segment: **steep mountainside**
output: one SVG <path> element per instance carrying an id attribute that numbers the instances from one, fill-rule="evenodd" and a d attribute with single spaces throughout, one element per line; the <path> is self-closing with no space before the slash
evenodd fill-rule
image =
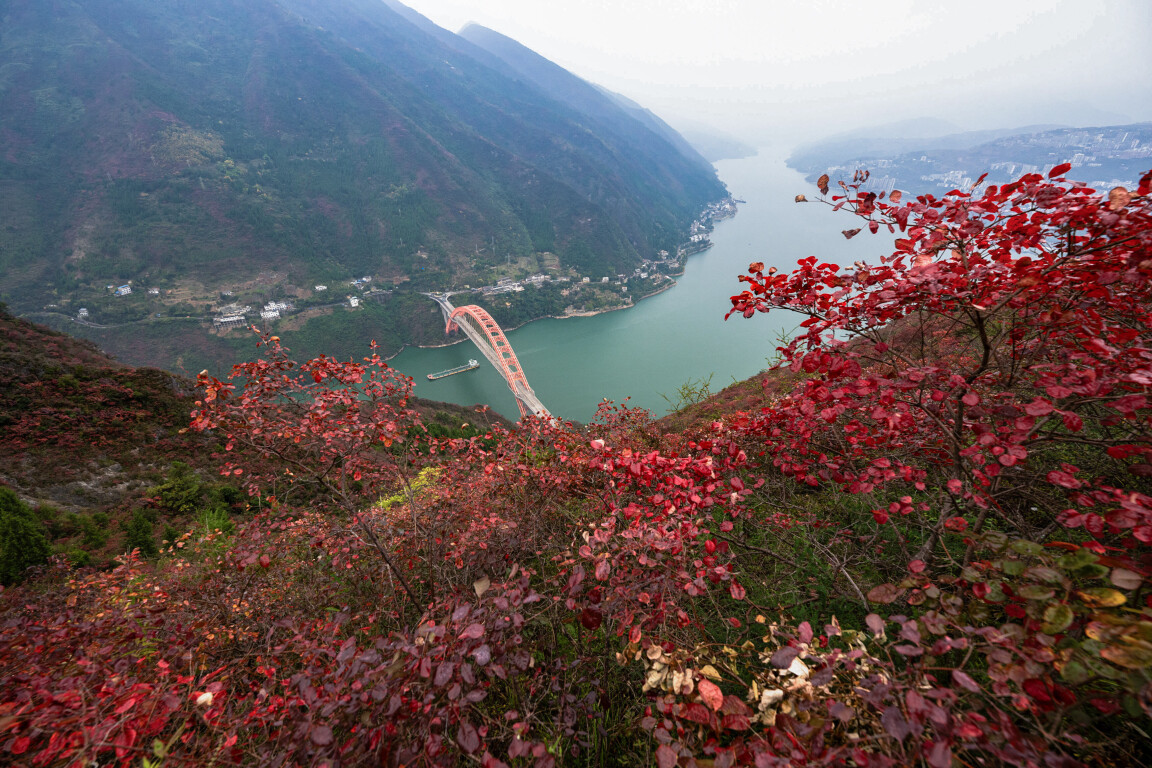
<path id="1" fill-rule="evenodd" d="M 125 526 L 143 510 L 147 525 L 137 521 L 137 546 L 155 545 L 165 525 L 184 531 L 191 522 L 188 511 L 170 500 L 176 488 L 198 504 L 197 514 L 215 503 L 228 514 L 245 510 L 245 495 L 218 481 L 217 442 L 209 436 L 187 429 L 196 398 L 194 381 L 156 369 L 130 367 L 100 352 L 92 344 L 13 316 L 0 304 L 0 491 L 7 489 L 33 508 L 44 524 L 54 550 L 86 563 L 104 563 L 125 550 Z M 415 398 L 410 401 L 432 436 L 457 437 L 482 433 L 494 425 L 511 426 L 504 418 L 490 411 Z M 254 341 L 249 340 L 247 356 L 255 354 Z"/>
<path id="2" fill-rule="evenodd" d="M 365 276 L 423 291 L 485 282 L 493 265 L 536 253 L 555 253 L 564 268 L 613 274 L 676 244 L 702 205 L 725 194 L 712 167 L 649 120 L 640 120 L 605 97 L 571 102 L 525 78 L 500 58 L 434 25 L 403 6 L 370 0 L 76 0 L 47 4 L 33 0 L 0 1 L 0 181 L 0 293 L 20 313 L 52 308 L 68 314 L 109 300 L 110 284 L 158 289 L 163 306 L 137 307 L 119 321 L 178 313 L 173 304 L 205 302 L 264 273 L 280 274 L 277 291 L 291 299 L 313 286 Z"/>
<path id="3" fill-rule="evenodd" d="M 594 132 L 614 145 L 625 162 L 638 163 L 644 160 L 665 170 L 665 182 L 671 190 L 680 190 L 684 178 L 690 177 L 691 168 L 707 162 L 687 141 L 657 116 L 632 100 L 583 80 L 512 39 L 480 25 L 471 24 L 460 31 L 459 36 L 487 52 L 508 66 L 515 75 L 538 87 L 553 98 L 576 109 L 591 119 Z M 623 150 L 635 146 L 640 152 L 639 157 L 629 157 Z M 674 163 L 666 158 L 676 158 Z"/>

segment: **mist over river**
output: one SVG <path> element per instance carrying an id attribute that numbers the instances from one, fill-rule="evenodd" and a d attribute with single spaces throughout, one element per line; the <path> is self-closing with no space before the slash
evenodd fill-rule
<path id="1" fill-rule="evenodd" d="M 735 217 L 717 223 L 712 236 L 713 248 L 690 257 L 677 285 L 628 309 L 587 317 L 539 320 L 507 334 L 531 386 L 545 406 L 557 417 L 589 422 L 604 398 L 664 414 L 680 386 L 710 378 L 713 392 L 766 369 L 780 333 L 795 330 L 800 317 L 778 311 L 748 319 L 737 315 L 725 322 L 730 296 L 743 289 L 737 278 L 754 260 L 788 271 L 801 258 L 815 254 L 820 260 L 849 265 L 859 259 L 874 261 L 891 250 L 892 236 L 871 236 L 866 232 L 847 242 L 840 231 L 860 226 L 852 215 L 818 203 L 796 204 L 793 199 L 801 192 L 814 199 L 819 193 L 799 173 L 785 166 L 788 147 L 763 147 L 755 157 L 717 162 L 717 172 L 735 198 L 746 200 Z M 508 418 L 519 419 L 518 407 L 504 380 L 469 341 L 443 348 L 405 350 L 389 363 L 415 379 L 417 396 L 467 405 L 485 403 Z M 479 369 L 435 381 L 426 380 L 427 374 L 465 364 L 470 357 L 482 361 Z M 453 298 L 457 306 L 468 303 L 464 294 Z"/>

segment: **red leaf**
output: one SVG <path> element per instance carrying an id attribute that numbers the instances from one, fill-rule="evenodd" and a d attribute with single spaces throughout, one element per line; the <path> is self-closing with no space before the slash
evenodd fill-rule
<path id="1" fill-rule="evenodd" d="M 611 566 L 606 559 L 597 562 L 594 574 L 596 579 L 600 581 L 604 581 L 608 579 L 611 570 Z"/>
<path id="2" fill-rule="evenodd" d="M 743 600 L 746 594 L 745 589 L 737 582 L 734 581 L 730 583 L 729 590 L 731 597 L 736 600 Z"/>
<path id="3" fill-rule="evenodd" d="M 1025 681 L 1022 686 L 1025 692 L 1035 700 L 1044 703 L 1052 702 L 1051 696 L 1045 683 L 1038 679 L 1032 678 Z"/>
<path id="4" fill-rule="evenodd" d="M 964 672 L 960 670 L 952 670 L 951 675 L 954 682 L 959 686 L 971 692 L 980 692 L 980 686 L 976 683 L 974 679 Z"/>
<path id="5" fill-rule="evenodd" d="M 331 744 L 333 740 L 333 733 L 331 728 L 326 725 L 314 725 L 310 732 L 310 738 L 313 743 L 320 746 L 325 746 Z"/>
<path id="6" fill-rule="evenodd" d="M 701 724 L 707 725 L 711 721 L 712 716 L 708 709 L 700 703 L 694 702 L 690 702 L 682 705 L 680 716 L 685 719 Z"/>
<path id="7" fill-rule="evenodd" d="M 1152 192 L 1152 171 L 1148 171 L 1141 179 L 1137 190 L 1137 194 L 1143 196 Z"/>
<path id="8" fill-rule="evenodd" d="M 913 731 L 898 707 L 892 706 L 887 707 L 880 719 L 884 729 L 888 734 L 900 741 L 907 737 Z"/>
<path id="9" fill-rule="evenodd" d="M 714 711 L 718 711 L 723 704 L 723 695 L 719 687 L 706 678 L 702 678 L 698 684 L 698 690 L 703 702 Z"/>
<path id="10" fill-rule="evenodd" d="M 903 590 L 890 583 L 886 583 L 877 586 L 871 589 L 866 596 L 869 601 L 882 604 L 888 604 L 893 602 L 901 596 Z"/>
<path id="11" fill-rule="evenodd" d="M 481 741 L 478 733 L 474 726 L 467 722 L 462 722 L 457 732 L 456 740 L 465 753 L 471 754 L 477 751 L 481 745 Z"/>
<path id="12" fill-rule="evenodd" d="M 771 655 L 770 663 L 775 667 L 779 669 L 787 669 L 797 657 L 799 655 L 799 651 L 796 647 L 786 646 L 779 649 Z"/>
<path id="13" fill-rule="evenodd" d="M 861 232 L 861 228 L 855 228 L 851 229 L 842 231 L 843 236 L 847 239 L 851 239 Z"/>
<path id="14" fill-rule="evenodd" d="M 939 741 L 935 742 L 928 742 L 931 746 L 928 752 L 927 759 L 927 764 L 933 768 L 950 768 L 953 764 L 953 758 L 951 749 L 947 741 Z"/>
<path id="15" fill-rule="evenodd" d="M 829 715 L 846 724 L 851 721 L 855 715 L 855 710 L 851 707 L 839 701 L 831 702 L 829 709 Z"/>
<path id="16" fill-rule="evenodd" d="M 722 729 L 733 730 L 737 730 L 741 731 L 750 729 L 750 723 L 747 717 L 743 715 L 736 714 L 734 715 L 728 715 L 723 718 L 721 725 Z"/>
<path id="17" fill-rule="evenodd" d="M 1048 174 L 1048 178 L 1052 179 L 1061 176 L 1070 170 L 1072 167 L 1072 163 L 1063 163 L 1052 168 Z"/>
<path id="18" fill-rule="evenodd" d="M 477 639 L 483 636 L 485 632 L 484 626 L 479 623 L 472 623 L 462 631 L 458 637 L 458 639 Z"/>
<path id="19" fill-rule="evenodd" d="M 1081 487 L 1082 483 L 1072 475 L 1066 472 L 1058 470 L 1052 470 L 1047 475 L 1047 480 L 1052 483 L 1070 489 L 1076 489 Z"/>
<path id="20" fill-rule="evenodd" d="M 271 561 L 268 555 L 265 554 L 260 556 L 259 563 L 262 567 L 267 568 L 270 566 Z"/>
<path id="21" fill-rule="evenodd" d="M 657 747 L 655 756 L 658 768 L 673 768 L 677 765 L 678 759 L 677 753 L 669 745 L 662 744 Z"/>
<path id="22" fill-rule="evenodd" d="M 579 620 L 582 625 L 589 630 L 593 631 L 600 627 L 602 622 L 602 614 L 597 610 L 591 607 L 586 607 L 580 612 Z"/>
<path id="23" fill-rule="evenodd" d="M 1023 407 L 1025 411 L 1029 416 L 1039 417 L 1047 415 L 1054 410 L 1052 403 L 1041 399 L 1036 399 Z"/>

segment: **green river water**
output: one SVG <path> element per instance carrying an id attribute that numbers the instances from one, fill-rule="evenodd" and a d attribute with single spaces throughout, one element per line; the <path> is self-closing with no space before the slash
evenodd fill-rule
<path id="1" fill-rule="evenodd" d="M 787 147 L 765 147 L 755 157 L 717 162 L 718 173 L 734 197 L 747 201 L 734 218 L 719 222 L 712 235 L 713 248 L 689 258 L 685 271 L 675 287 L 624 310 L 588 317 L 540 320 L 506 333 L 532 387 L 545 406 L 557 417 L 589 422 L 604 398 L 665 414 L 680 385 L 710 378 L 713 392 L 766 369 L 780 333 L 794 330 L 799 318 L 783 312 L 724 320 L 732 296 L 744 287 L 736 278 L 755 260 L 786 271 L 807 255 L 846 265 L 858 259 L 873 261 L 891 250 L 892 237 L 862 235 L 847 242 L 840 231 L 860 226 L 852 216 L 817 203 L 795 204 L 794 197 L 801 192 L 814 199 L 819 193 L 796 172 L 786 167 Z M 515 401 L 503 379 L 468 341 L 444 348 L 406 350 L 389 363 L 415 379 L 417 396 L 467 405 L 485 403 L 510 419 L 520 417 Z M 428 382 L 426 374 L 464 364 L 470 357 L 481 360 L 480 369 Z M 457 306 L 467 303 L 463 295 L 453 298 Z"/>

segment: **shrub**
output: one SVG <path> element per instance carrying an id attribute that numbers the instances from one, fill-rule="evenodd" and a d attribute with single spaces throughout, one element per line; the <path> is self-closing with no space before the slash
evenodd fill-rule
<path id="1" fill-rule="evenodd" d="M 143 510 L 136 510 L 130 519 L 126 520 L 123 525 L 125 536 L 125 548 L 129 550 L 136 549 L 143 557 L 152 558 L 158 554 L 159 550 L 153 534 L 154 523 Z"/>
<path id="2" fill-rule="evenodd" d="M 51 548 L 42 526 L 28 506 L 21 501 L 10 489 L 0 487 L 0 583 L 9 586 L 22 581 L 28 568 L 46 563 L 51 553 Z"/>

